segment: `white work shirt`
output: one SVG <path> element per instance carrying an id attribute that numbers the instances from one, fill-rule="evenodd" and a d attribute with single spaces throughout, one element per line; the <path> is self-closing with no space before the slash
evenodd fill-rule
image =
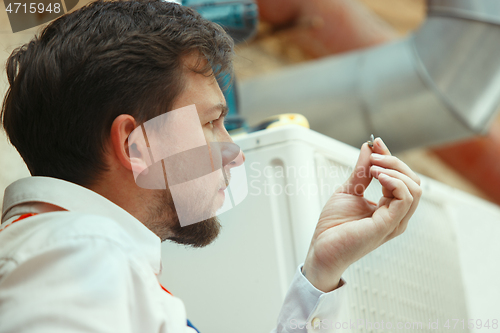
<path id="1" fill-rule="evenodd" d="M 108 332 L 119 333 L 138 332 L 196 333 L 194 329 L 187 326 L 185 308 L 182 301 L 162 290 L 158 280 L 161 268 L 161 239 L 126 211 L 93 191 L 69 182 L 47 177 L 29 177 L 15 182 L 8 187 L 5 192 L 0 233 L 0 333 L 29 333 Z M 345 287 L 340 287 L 329 293 L 323 293 L 312 286 L 300 272 L 300 266 L 296 273 L 278 319 L 278 326 L 273 332 L 296 332 L 317 331 L 303 328 L 308 322 L 317 324 L 319 320 L 335 318 Z M 38 214 L 12 223 L 22 215 L 34 212 Z M 321 332 L 333 332 L 330 328 Z"/>

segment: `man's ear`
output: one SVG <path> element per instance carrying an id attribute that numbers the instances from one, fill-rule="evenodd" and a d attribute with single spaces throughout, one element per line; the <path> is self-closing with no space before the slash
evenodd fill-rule
<path id="1" fill-rule="evenodd" d="M 147 168 L 151 163 L 145 140 L 140 127 L 137 127 L 137 123 L 133 117 L 129 115 L 124 114 L 115 118 L 111 127 L 110 136 L 113 149 L 116 157 L 120 164 L 126 168 L 133 171 L 135 179 L 141 173 L 147 174 Z"/>

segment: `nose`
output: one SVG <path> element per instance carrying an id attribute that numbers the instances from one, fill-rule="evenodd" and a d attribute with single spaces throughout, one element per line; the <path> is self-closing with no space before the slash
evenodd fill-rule
<path id="1" fill-rule="evenodd" d="M 239 166 L 244 163 L 245 157 L 239 146 L 233 143 L 226 142 L 224 143 L 219 143 L 221 149 L 220 149 L 222 160 L 222 167 L 227 167 L 231 168 Z"/>
<path id="2" fill-rule="evenodd" d="M 245 156 L 241 148 L 238 154 L 228 165 L 229 168 L 237 167 L 242 165 L 243 164 L 245 160 Z"/>

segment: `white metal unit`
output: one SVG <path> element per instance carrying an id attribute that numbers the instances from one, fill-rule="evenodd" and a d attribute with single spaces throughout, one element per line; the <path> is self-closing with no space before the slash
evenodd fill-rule
<path id="1" fill-rule="evenodd" d="M 288 126 L 254 133 L 235 140 L 245 152 L 249 194 L 243 203 L 220 216 L 223 227 L 221 235 L 215 243 L 203 249 L 192 249 L 169 243 L 163 244 L 163 268 L 162 283 L 185 302 L 188 317 L 203 332 L 235 332 L 244 333 L 267 332 L 274 328 L 280 307 L 297 266 L 304 260 L 315 225 L 324 204 L 336 186 L 342 184 L 350 173 L 358 157 L 359 150 L 313 131 L 297 126 Z M 494 242 L 500 235 L 500 208 L 422 176 L 423 196 L 419 207 L 404 234 L 385 244 L 350 267 L 344 274 L 348 296 L 338 321 L 403 322 L 421 322 L 423 327 L 418 331 L 432 331 L 426 327 L 439 319 L 439 329 L 432 332 L 448 331 L 443 326 L 446 319 L 464 319 L 466 326 L 459 331 L 476 331 L 467 329 L 468 319 L 498 320 L 500 289 L 495 280 L 500 274 L 496 261 L 500 256 L 500 244 Z M 375 179 L 366 192 L 367 199 L 377 201 L 381 194 L 380 184 Z M 386 332 L 390 330 L 374 328 L 374 332 Z M 359 328 L 351 331 L 362 332 L 371 330 Z"/>

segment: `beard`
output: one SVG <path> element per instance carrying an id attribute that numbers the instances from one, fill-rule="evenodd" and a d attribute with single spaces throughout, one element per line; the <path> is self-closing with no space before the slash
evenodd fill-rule
<path id="1" fill-rule="evenodd" d="M 154 233 L 160 237 L 161 241 L 169 240 L 179 244 L 185 245 L 197 248 L 207 246 L 215 240 L 219 234 L 222 227 L 218 218 L 215 216 L 196 223 L 185 226 L 181 226 L 170 191 L 166 189 L 155 195 L 151 209 L 150 218 L 150 228 Z"/>

